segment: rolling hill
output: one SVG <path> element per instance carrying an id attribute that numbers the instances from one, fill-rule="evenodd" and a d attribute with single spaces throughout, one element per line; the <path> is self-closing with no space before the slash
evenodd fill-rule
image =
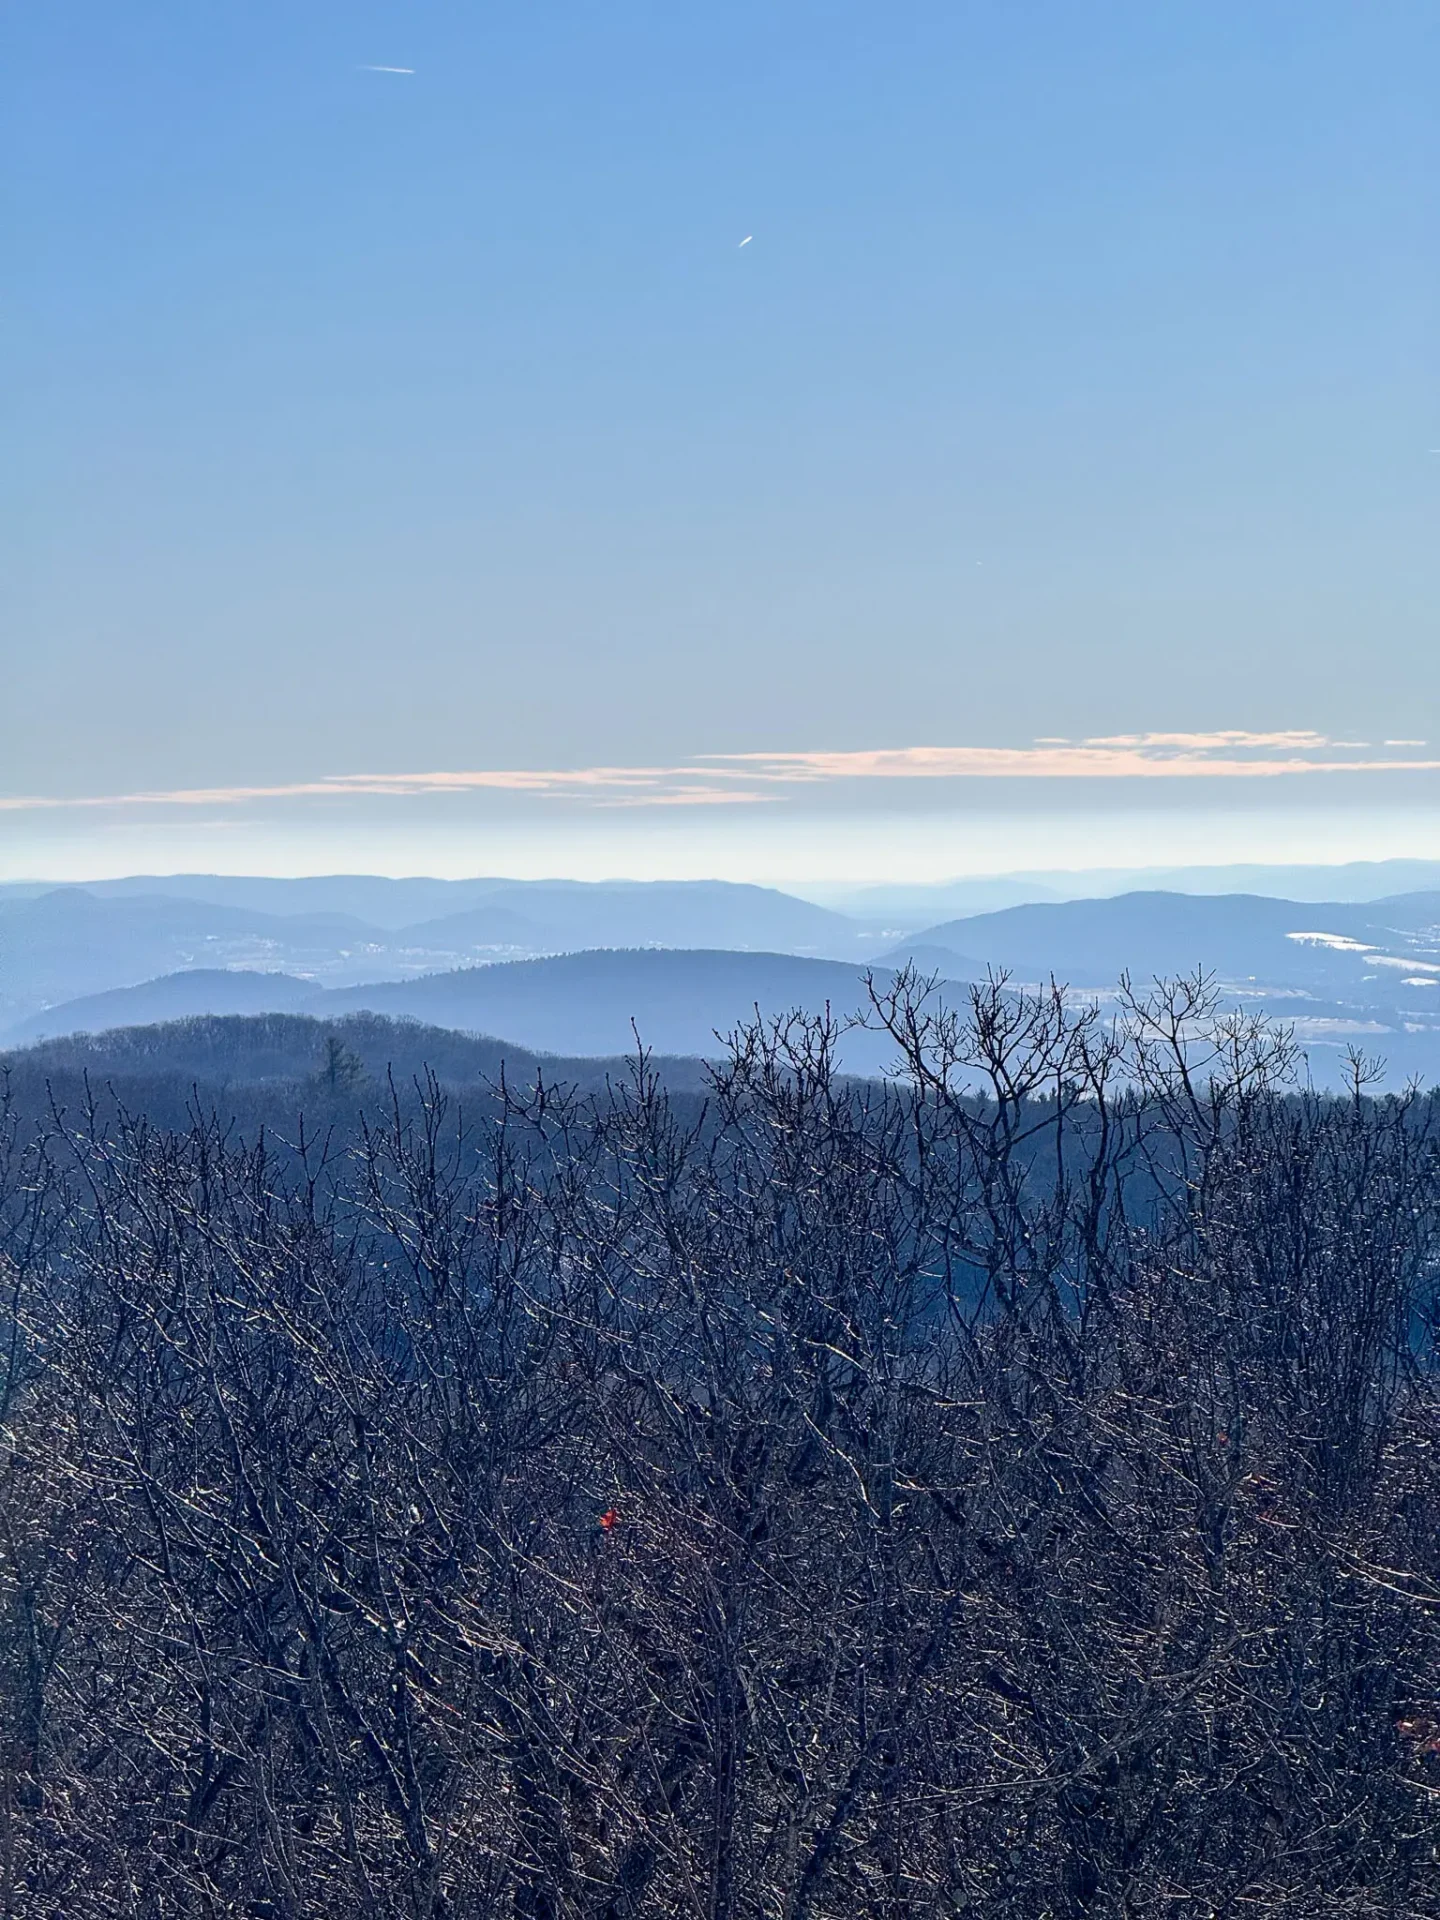
<path id="1" fill-rule="evenodd" d="M 710 950 L 604 950 L 446 971 L 411 979 L 326 989 L 281 974 L 185 972 L 59 1005 L 19 1022 L 4 1037 L 11 1045 L 73 1033 L 101 1031 L 206 1013 L 293 1012 L 329 1019 L 360 1010 L 475 1034 L 497 1035 L 522 1048 L 559 1055 L 616 1056 L 634 1052 L 636 1027 L 645 1045 L 667 1055 L 714 1055 L 721 1035 L 759 1009 L 772 1017 L 800 1008 L 818 1014 L 829 1004 L 838 1017 L 859 1010 L 865 999 L 863 968 L 803 957 Z M 890 1063 L 891 1049 L 871 1035 L 855 1034 L 848 1040 L 843 1059 L 852 1072 L 878 1071 Z"/>

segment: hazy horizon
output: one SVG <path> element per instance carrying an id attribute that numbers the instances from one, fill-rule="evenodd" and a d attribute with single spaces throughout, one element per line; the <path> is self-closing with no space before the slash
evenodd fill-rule
<path id="1" fill-rule="evenodd" d="M 269 873 L 299 877 L 337 872 L 446 878 L 699 879 L 745 880 L 791 889 L 933 884 L 1052 872 L 1095 873 L 1254 865 L 1324 868 L 1363 862 L 1440 859 L 1440 808 L 1343 809 L 1330 808 L 1209 811 L 1178 806 L 1161 810 L 1116 806 L 1105 813 L 1056 808 L 1011 814 L 875 813 L 772 819 L 760 835 L 708 817 L 611 825 L 612 817 L 567 809 L 564 819 L 532 820 L 492 833 L 455 820 L 374 818 L 315 824 L 205 819 L 176 826 L 131 820 L 73 832 L 23 833 L 0 811 L 0 882 L 78 883 L 142 873 Z"/>

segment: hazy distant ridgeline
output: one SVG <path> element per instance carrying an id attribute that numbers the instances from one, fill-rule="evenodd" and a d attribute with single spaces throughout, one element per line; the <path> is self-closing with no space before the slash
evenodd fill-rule
<path id="1" fill-rule="evenodd" d="M 1173 975 L 1202 964 L 1228 986 L 1299 989 L 1323 995 L 1367 985 L 1375 1002 L 1387 1001 L 1402 985 L 1409 989 L 1406 1002 L 1424 1014 L 1427 993 L 1440 998 L 1440 892 L 1415 893 L 1368 903 L 1298 902 L 1241 894 L 1207 896 L 1170 892 L 1134 892 L 1106 899 L 1026 904 L 928 927 L 909 936 L 885 957 L 894 965 L 917 950 L 948 956 L 972 968 L 977 957 L 1032 981 L 1057 977 L 1074 986 L 1107 989 L 1124 971 L 1142 977 Z"/>
<path id="2" fill-rule="evenodd" d="M 1291 1024 L 1305 1046 L 1317 1084 L 1335 1084 L 1344 1052 L 1352 1046 L 1386 1061 L 1392 1086 L 1413 1076 L 1432 1084 L 1440 1080 L 1440 892 L 1423 892 L 1368 903 L 1294 902 L 1252 896 L 1133 893 L 1110 899 L 1024 905 L 924 929 L 884 956 L 892 966 L 908 959 L 943 975 L 974 978 L 977 957 L 1008 972 L 1019 983 L 1057 979 L 1078 991 L 1105 996 L 1125 974 L 1139 980 L 1177 977 L 1203 965 L 1230 1004 L 1260 1007 Z"/>
<path id="3" fill-rule="evenodd" d="M 467 964 L 609 946 L 703 947 L 802 953 L 860 960 L 887 944 L 883 920 L 870 926 L 771 889 L 722 883 L 454 883 L 336 878 L 299 881 L 213 879 L 102 883 L 86 888 L 0 890 L 0 1030 L 47 1006 L 184 969 L 244 969 L 289 972 L 330 986 L 405 976 Z"/>
<path id="4" fill-rule="evenodd" d="M 606 933 L 623 935 L 621 945 L 653 938 L 676 944 L 720 944 L 719 934 L 748 930 L 784 944 L 795 938 L 816 940 L 885 918 L 863 914 L 858 921 L 768 887 L 717 881 L 448 880 L 352 875 L 303 877 L 180 875 L 94 881 L 62 890 L 110 900 L 160 896 L 285 919 L 308 916 L 339 917 L 392 933 L 482 910 L 494 914 L 498 925 L 511 913 L 544 932 L 586 936 L 586 944 L 606 944 Z M 31 900 L 58 889 L 27 884 L 0 886 L 0 902 Z"/>
<path id="5" fill-rule="evenodd" d="M 1203 896 L 1245 894 L 1305 903 L 1363 903 L 1392 898 L 1405 893 L 1440 890 L 1440 860 L 1398 859 L 1330 865 L 1233 863 L 1225 865 L 1023 872 L 926 884 L 895 883 L 826 890 L 826 902 L 859 917 L 887 917 L 907 926 L 921 926 L 1027 904 L 1102 899 L 1137 892 L 1173 892 Z"/>
<path id="6" fill-rule="evenodd" d="M 826 889 L 828 906 L 862 925 L 918 927 L 1025 903 L 1110 898 L 1124 893 L 1165 891 L 1208 896 L 1239 893 L 1304 902 L 1372 902 L 1414 892 L 1440 890 L 1440 860 L 1396 859 L 1335 865 L 1244 865 L 1016 873 L 947 882 L 850 886 Z M 538 914 L 538 897 L 549 892 L 565 904 L 605 894 L 620 899 L 694 897 L 702 887 L 729 899 L 773 890 L 720 883 L 521 881 L 493 876 L 456 880 L 351 874 L 296 877 L 185 874 L 132 876 L 78 883 L 101 899 L 160 894 L 280 916 L 339 914 L 391 931 L 485 906 Z M 0 904 L 39 897 L 60 883 L 0 882 Z"/>
<path id="7" fill-rule="evenodd" d="M 618 1055 L 641 1040 L 669 1054 L 702 1055 L 753 1009 L 851 1012 L 862 1002 L 864 962 L 892 969 L 908 962 L 960 984 L 1001 968 L 1020 982 L 1060 981 L 1081 993 L 1108 996 L 1123 973 L 1141 980 L 1210 970 L 1231 1003 L 1262 1006 L 1293 1022 L 1320 1084 L 1335 1083 L 1342 1051 L 1353 1044 L 1386 1060 L 1392 1081 L 1440 1079 L 1440 893 L 1416 893 L 1376 902 L 1292 902 L 1256 896 L 1135 893 L 1099 900 L 1035 903 L 940 923 L 896 939 L 769 889 L 733 887 L 390 882 L 340 878 L 322 882 L 211 882 L 272 905 L 309 903 L 307 914 L 277 915 L 251 906 L 118 889 L 105 896 L 73 889 L 0 903 L 0 971 L 12 1014 L 0 1041 L 213 1014 L 307 1011 L 329 1019 L 358 1007 L 475 1033 L 497 1034 L 526 1049 L 575 1055 Z M 464 909 L 389 931 L 328 910 L 330 902 L 430 905 L 453 883 Z M 870 1073 L 887 1064 L 864 1038 L 851 1040 L 846 1064 Z M 525 941 L 549 946 L 550 958 L 512 958 Z M 815 957 L 827 940 L 845 959 Z"/>
<path id="8" fill-rule="evenodd" d="M 287 973 L 318 986 L 356 986 L 498 961 L 609 947 L 704 948 L 890 964 L 918 954 L 956 978 L 973 977 L 990 965 L 1103 990 L 1122 972 L 1175 974 L 1204 964 L 1238 987 L 1275 989 L 1427 1018 L 1426 976 L 1440 945 L 1440 894 L 1410 894 L 1379 902 L 1292 902 L 1259 896 L 1156 892 L 1020 907 L 929 924 L 915 918 L 847 917 L 771 889 L 712 883 L 603 884 L 398 881 L 342 876 L 294 881 L 192 877 L 46 890 L 0 889 L 0 1037 L 37 1011 L 172 973 L 235 970 Z"/>

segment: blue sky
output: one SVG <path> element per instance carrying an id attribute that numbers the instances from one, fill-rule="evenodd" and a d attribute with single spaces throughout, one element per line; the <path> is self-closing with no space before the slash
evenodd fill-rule
<path id="1" fill-rule="evenodd" d="M 927 868 L 993 870 L 1058 821 L 1093 820 L 1096 865 L 1178 834 L 1203 859 L 1237 834 L 1285 857 L 1440 850 L 1431 750 L 1384 742 L 1440 739 L 1436 178 L 1439 18 L 1430 4 L 646 5 L 57 3 L 8 15 L 3 133 L 15 312 L 8 355 L 6 736 L 0 786 L 0 866 L 9 872 L 162 864 L 386 864 L 404 869 L 786 870 L 886 859 L 887 834 Z M 1180 779 L 1048 762 L 924 773 L 816 758 L 1215 733 L 1312 736 L 1299 752 L 1240 746 L 1298 767 L 1262 778 L 1214 741 Z M 642 769 L 641 785 L 607 782 L 401 788 L 396 776 L 567 773 Z M 705 785 L 706 756 L 808 756 L 806 779 Z"/>

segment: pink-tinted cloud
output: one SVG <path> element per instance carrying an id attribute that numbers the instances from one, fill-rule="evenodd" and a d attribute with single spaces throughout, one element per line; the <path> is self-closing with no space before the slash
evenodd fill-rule
<path id="1" fill-rule="evenodd" d="M 1307 731 L 1257 733 L 1235 730 L 1209 733 L 1157 733 L 1104 736 L 1073 743 L 1056 740 L 1038 741 L 1027 747 L 919 747 L 838 752 L 825 750 L 716 756 L 717 764 L 745 767 L 760 777 L 780 782 L 855 779 L 1048 778 L 1253 778 L 1325 773 L 1440 770 L 1440 759 L 1357 758 L 1320 735 Z"/>
<path id="2" fill-rule="evenodd" d="M 32 812 L 52 809 L 211 808 L 274 800 L 362 796 L 398 798 L 491 791 L 583 800 L 596 807 L 723 806 L 778 799 L 795 786 L 857 781 L 989 779 L 1253 779 L 1325 774 L 1440 771 L 1440 759 L 1413 757 L 1422 741 L 1389 741 L 1382 755 L 1305 730 L 1124 733 L 1075 741 L 1050 738 L 1023 747 L 921 746 L 841 751 L 820 749 L 703 756 L 687 765 L 551 769 L 482 769 L 344 774 L 288 783 L 141 791 L 99 796 L 0 796 L 0 812 Z"/>

